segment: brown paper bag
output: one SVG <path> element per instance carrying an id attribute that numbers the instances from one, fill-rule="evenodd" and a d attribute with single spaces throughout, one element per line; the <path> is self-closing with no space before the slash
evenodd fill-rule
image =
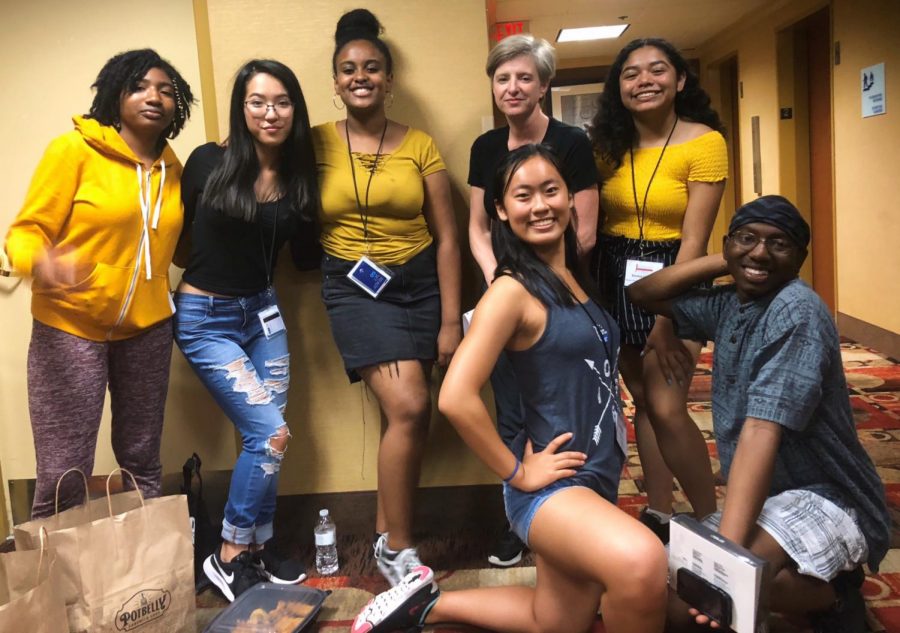
<path id="1" fill-rule="evenodd" d="M 194 611 L 195 605 L 192 544 L 187 504 L 183 495 L 144 500 L 138 491 L 110 495 L 109 484 L 115 470 L 107 480 L 107 497 L 99 501 L 106 507 L 101 517 L 97 502 L 68 510 L 49 518 L 35 520 L 15 527 L 16 549 L 35 549 L 41 527 L 48 529 L 50 545 L 57 551 L 62 573 L 62 592 L 66 602 L 70 633 L 117 633 L 139 629 L 141 633 L 195 633 Z"/>
<path id="2" fill-rule="evenodd" d="M 38 551 L 16 551 L 0 555 L 0 632 L 27 631 L 31 633 L 68 633 L 68 628 L 65 604 L 58 586 L 58 565 L 55 552 L 43 545 Z"/>

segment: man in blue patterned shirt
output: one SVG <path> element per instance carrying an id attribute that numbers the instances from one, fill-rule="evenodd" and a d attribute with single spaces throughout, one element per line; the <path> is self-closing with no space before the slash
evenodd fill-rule
<path id="1" fill-rule="evenodd" d="M 673 318 L 680 338 L 714 340 L 712 403 L 714 433 L 727 490 L 723 511 L 708 518 L 723 535 L 769 560 L 772 577 L 770 604 L 774 611 L 809 614 L 816 632 L 862 633 L 866 631 L 861 587 L 863 562 L 875 571 L 888 548 L 890 522 L 880 479 L 856 435 L 841 358 L 837 331 L 828 309 L 811 288 L 797 278 L 807 254 L 809 227 L 794 205 L 781 196 L 764 196 L 738 209 L 723 243 L 723 253 L 674 265 L 630 285 L 628 295 L 635 304 Z M 735 283 L 706 290 L 693 290 L 694 286 L 729 272 Z M 710 620 L 692 611 L 700 625 Z"/>

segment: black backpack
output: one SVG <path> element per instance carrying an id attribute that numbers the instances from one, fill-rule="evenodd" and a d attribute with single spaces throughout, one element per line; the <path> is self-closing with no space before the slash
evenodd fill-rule
<path id="1" fill-rule="evenodd" d="M 192 535 L 194 547 L 194 560 L 195 588 L 198 593 L 210 583 L 203 571 L 203 563 L 208 556 L 212 554 L 220 542 L 219 533 L 211 521 L 207 507 L 203 500 L 202 477 L 200 472 L 201 459 L 195 452 L 185 463 L 183 467 L 183 482 L 181 490 L 186 496 L 191 523 Z M 193 481 L 196 475 L 196 486 Z"/>

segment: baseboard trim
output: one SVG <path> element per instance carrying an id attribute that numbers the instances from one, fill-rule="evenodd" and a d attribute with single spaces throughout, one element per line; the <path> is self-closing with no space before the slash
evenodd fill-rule
<path id="1" fill-rule="evenodd" d="M 900 359 L 900 334 L 896 333 L 843 313 L 837 312 L 837 324 L 840 334 L 869 347 L 873 348 L 895 360 Z"/>

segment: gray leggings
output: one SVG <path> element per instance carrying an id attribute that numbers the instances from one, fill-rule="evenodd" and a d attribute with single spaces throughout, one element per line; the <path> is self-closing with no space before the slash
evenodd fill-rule
<path id="1" fill-rule="evenodd" d="M 107 386 L 111 396 L 112 424 L 112 447 L 118 464 L 132 472 L 142 492 L 149 497 L 159 496 L 161 475 L 160 444 L 172 349 L 172 325 L 169 319 L 130 339 L 108 342 L 87 340 L 35 321 L 28 353 L 28 387 L 29 407 L 37 464 L 37 478 L 32 511 L 33 519 L 54 514 L 54 497 L 58 477 L 69 468 L 77 467 L 90 476 L 93 470 L 95 450 Z M 68 476 L 60 486 L 59 511 L 78 504 L 83 500 L 83 483 L 78 476 Z"/>

